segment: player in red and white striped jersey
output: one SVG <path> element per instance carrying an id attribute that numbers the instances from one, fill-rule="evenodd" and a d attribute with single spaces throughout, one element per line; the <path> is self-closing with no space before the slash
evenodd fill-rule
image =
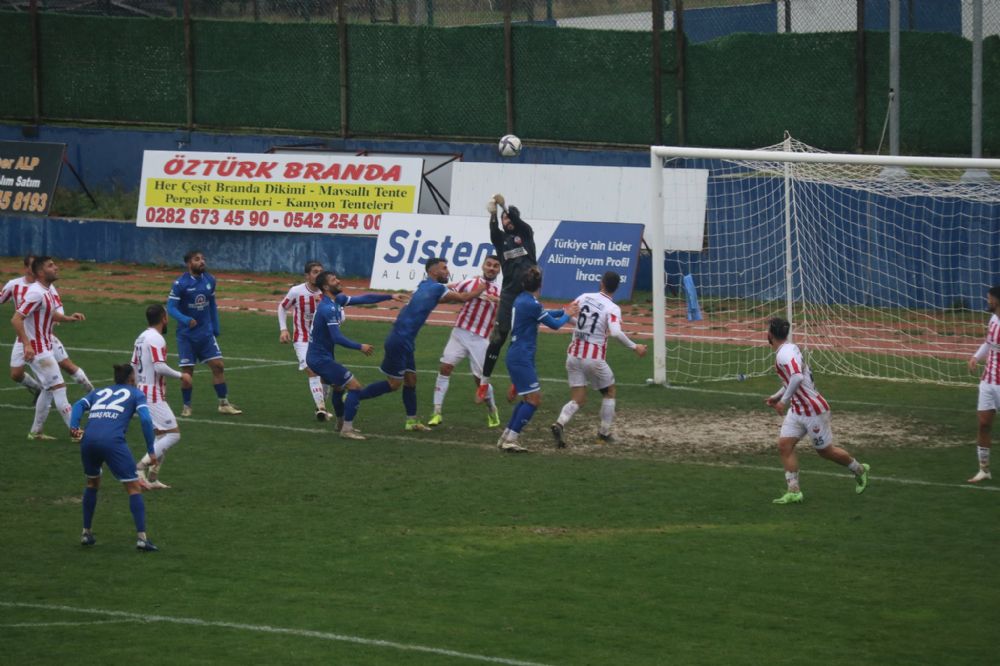
<path id="1" fill-rule="evenodd" d="M 148 305 L 145 314 L 148 326 L 136 339 L 131 363 L 134 369 L 136 387 L 145 395 L 155 431 L 154 449 L 155 460 L 147 453 L 137 464 L 137 472 L 142 486 L 147 489 L 161 489 L 170 487 L 160 481 L 158 477 L 166 452 L 180 440 L 180 433 L 177 420 L 166 400 L 165 376 L 190 382 L 191 378 L 167 365 L 167 346 L 164 336 L 168 328 L 168 314 L 163 305 Z"/>
<path id="2" fill-rule="evenodd" d="M 463 293 L 472 291 L 484 284 L 488 285 L 481 296 L 464 303 L 457 317 L 448 341 L 440 359 L 439 374 L 436 381 L 433 399 L 434 412 L 427 425 L 436 426 L 443 422 L 443 402 L 449 387 L 451 375 L 456 365 L 468 356 L 475 386 L 479 387 L 483 372 L 483 366 L 491 334 L 496 320 L 500 287 L 496 280 L 501 266 L 498 256 L 490 255 L 484 259 L 481 276 L 467 279 L 452 286 L 453 291 Z M 487 425 L 492 428 L 501 425 L 492 385 L 488 385 L 484 401 L 487 408 Z"/>
<path id="3" fill-rule="evenodd" d="M 614 338 L 641 357 L 647 352 L 646 346 L 632 341 L 621 328 L 622 320 L 620 307 L 613 302 L 613 295 L 620 284 L 621 276 L 611 270 L 602 275 L 599 292 L 586 293 L 573 300 L 579 309 L 572 340 L 567 350 L 566 366 L 572 399 L 563 406 L 557 421 L 549 427 L 559 449 L 566 446 L 563 436 L 565 426 L 579 409 L 585 404 L 588 384 L 602 395 L 597 443 L 601 444 L 613 441 L 611 431 L 615 416 L 616 388 L 614 375 L 606 360 L 608 338 Z"/>
<path id="4" fill-rule="evenodd" d="M 278 305 L 277 310 L 279 326 L 279 341 L 283 344 L 292 343 L 299 365 L 299 371 L 304 370 L 307 375 L 309 389 L 315 404 L 315 413 L 318 420 L 325 421 L 332 415 L 326 410 L 326 391 L 319 377 L 306 365 L 306 359 L 313 319 L 317 308 L 323 296 L 322 292 L 314 286 L 315 279 L 323 270 L 323 265 L 317 261 L 307 261 L 304 267 L 304 282 L 290 288 L 286 295 Z M 287 327 L 287 316 L 292 315 L 293 328 L 290 334 Z"/>
<path id="5" fill-rule="evenodd" d="M 856 483 L 855 492 L 860 494 L 867 488 L 869 465 L 860 463 L 845 450 L 833 444 L 829 405 L 814 385 L 811 374 L 798 347 L 789 341 L 790 323 L 782 318 L 772 318 L 769 323 L 767 338 L 770 345 L 776 353 L 775 368 L 784 386 L 765 400 L 766 404 L 785 416 L 777 443 L 785 471 L 787 493 L 773 501 L 777 504 L 801 503 L 804 497 L 800 487 L 798 475 L 799 469 L 795 446 L 802 437 L 808 435 L 815 449 L 820 456 L 846 467 L 855 475 Z M 789 404 L 790 408 L 786 414 L 785 409 Z"/>
<path id="6" fill-rule="evenodd" d="M 9 280 L 0 291 L 0 304 L 11 301 L 15 310 L 20 306 L 29 287 L 34 281 L 34 277 L 31 271 L 31 266 L 34 256 L 30 254 L 24 257 L 24 275 Z M 37 400 L 42 387 L 31 374 L 25 372 L 25 365 L 23 357 L 23 347 L 19 338 L 15 338 L 12 349 L 10 365 L 10 374 L 11 380 L 25 387 Z"/>
<path id="7" fill-rule="evenodd" d="M 985 361 L 986 365 L 981 375 L 977 411 L 978 428 L 977 435 L 977 454 L 979 469 L 975 475 L 967 480 L 972 484 L 991 479 L 990 465 L 991 437 L 992 426 L 997 409 L 1000 408 L 1000 315 L 1000 286 L 994 286 L 987 293 L 987 308 L 992 314 L 989 321 L 985 340 L 974 355 L 969 360 L 968 365 L 971 372 L 977 372 L 979 362 Z"/>
<path id="8" fill-rule="evenodd" d="M 66 388 L 55 352 L 59 344 L 52 334 L 52 328 L 55 322 L 85 321 L 85 316 L 79 312 L 66 316 L 57 292 L 49 288 L 58 278 L 58 267 L 51 257 L 41 256 L 33 259 L 31 266 L 35 280 L 29 287 L 11 321 L 22 344 L 24 361 L 29 365 L 44 390 L 49 392 L 68 429 L 71 408 L 67 398 Z M 49 398 L 42 394 L 36 404 L 36 418 L 29 438 L 34 439 L 33 434 L 41 434 L 40 414 L 43 423 L 49 408 Z"/>

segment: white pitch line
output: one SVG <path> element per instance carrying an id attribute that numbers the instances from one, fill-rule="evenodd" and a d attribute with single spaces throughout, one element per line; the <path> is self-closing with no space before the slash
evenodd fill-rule
<path id="1" fill-rule="evenodd" d="M 87 614 L 121 618 L 132 621 L 169 623 L 190 626 L 231 629 L 251 632 L 294 636 L 349 643 L 367 646 L 391 648 L 403 651 L 427 653 L 468 660 L 517 666 L 547 666 L 543 663 L 464 652 L 442 648 L 377 639 L 372 639 L 330 632 L 222 621 L 205 620 L 194 618 L 144 614 L 60 605 L 0 601 L 0 606 L 11 608 L 22 608 L 81 613 Z"/>
<path id="2" fill-rule="evenodd" d="M 110 624 L 115 624 L 141 622 L 139 619 L 122 619 L 118 620 L 100 620 L 81 622 L 50 622 L 18 623 L 0 624 L 1 628 L 25 628 L 75 626 L 84 626 Z"/>

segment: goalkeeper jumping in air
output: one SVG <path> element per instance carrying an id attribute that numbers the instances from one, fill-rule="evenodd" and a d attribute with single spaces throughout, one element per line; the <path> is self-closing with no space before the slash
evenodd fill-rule
<path id="1" fill-rule="evenodd" d="M 485 400 L 489 390 L 489 379 L 500 354 L 501 349 L 510 331 L 514 299 L 523 291 L 522 282 L 526 273 L 537 266 L 536 250 L 532 228 L 522 220 L 519 210 L 513 206 L 507 207 L 502 194 L 495 194 L 487 203 L 487 209 L 490 214 L 490 239 L 495 247 L 501 264 L 502 284 L 496 319 L 483 365 L 483 374 L 477 392 L 477 402 Z M 498 207 L 503 212 L 498 221 Z"/>

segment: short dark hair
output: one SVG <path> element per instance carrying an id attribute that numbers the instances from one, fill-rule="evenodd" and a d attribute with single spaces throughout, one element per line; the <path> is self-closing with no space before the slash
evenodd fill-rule
<path id="1" fill-rule="evenodd" d="M 425 272 L 429 272 L 431 268 L 440 263 L 446 263 L 447 261 L 446 259 L 439 257 L 430 257 L 425 263 Z"/>
<path id="2" fill-rule="evenodd" d="M 35 257 L 34 254 L 29 253 L 24 256 L 23 261 L 23 265 L 26 267 L 30 267 Z"/>
<path id="3" fill-rule="evenodd" d="M 499 259 L 498 255 L 492 254 L 485 256 L 484 263 L 486 259 L 487 260 L 491 260 L 498 261 L 499 263 Z"/>
<path id="4" fill-rule="evenodd" d="M 601 278 L 601 283 L 605 291 L 609 294 L 614 294 L 620 283 L 621 279 L 620 275 L 613 271 L 606 271 Z"/>
<path id="5" fill-rule="evenodd" d="M 194 256 L 199 254 L 203 254 L 202 250 L 195 249 L 191 249 L 183 256 L 183 260 L 185 264 L 189 263 Z"/>
<path id="6" fill-rule="evenodd" d="M 995 299 L 1000 300 L 1000 285 L 990 287 L 988 294 L 994 297 Z"/>
<path id="7" fill-rule="evenodd" d="M 768 331 L 775 340 L 787 340 L 790 330 L 791 322 L 779 317 L 770 319 Z"/>
<path id="8" fill-rule="evenodd" d="M 538 290 L 542 283 L 542 275 L 540 269 L 533 267 L 526 271 L 521 281 L 522 287 L 526 292 L 534 292 Z"/>
<path id="9" fill-rule="evenodd" d="M 324 270 L 316 276 L 313 282 L 312 286 L 321 291 L 324 291 L 327 282 L 330 276 L 335 276 L 337 275 L 334 271 Z"/>
<path id="10" fill-rule="evenodd" d="M 113 365 L 114 377 L 115 384 L 127 384 L 134 371 L 133 366 L 129 363 L 119 364 Z"/>
<path id="11" fill-rule="evenodd" d="M 47 262 L 52 260 L 52 256 L 43 255 L 34 257 L 31 263 L 31 270 L 33 274 L 37 274 L 41 269 Z"/>
<path id="12" fill-rule="evenodd" d="M 154 326 L 160 323 L 166 311 L 162 305 L 158 304 L 154 304 L 147 307 L 145 315 L 147 322 L 150 326 Z"/>
<path id="13" fill-rule="evenodd" d="M 308 274 L 313 268 L 318 266 L 322 268 L 322 262 L 311 260 L 305 263 L 303 271 L 304 274 Z"/>

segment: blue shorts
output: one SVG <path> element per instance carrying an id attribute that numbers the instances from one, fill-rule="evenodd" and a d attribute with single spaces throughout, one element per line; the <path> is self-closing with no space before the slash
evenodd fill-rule
<path id="1" fill-rule="evenodd" d="M 540 391 L 540 385 L 534 363 L 529 359 L 522 361 L 517 358 L 513 358 L 508 354 L 506 361 L 510 378 L 519 396 Z"/>
<path id="2" fill-rule="evenodd" d="M 179 361 L 179 366 L 192 366 L 197 363 L 201 363 L 218 358 L 222 358 L 222 353 L 214 336 L 192 339 L 178 335 L 177 338 L 177 346 Z"/>
<path id="3" fill-rule="evenodd" d="M 333 386 L 344 387 L 353 378 L 353 374 L 337 361 L 332 359 L 314 360 L 307 357 L 307 367 L 320 377 L 323 383 Z"/>
<path id="4" fill-rule="evenodd" d="M 390 334 L 385 343 L 384 357 L 380 368 L 381 372 L 391 378 L 402 379 L 406 372 L 415 373 L 416 371 L 413 346 Z"/>
<path id="5" fill-rule="evenodd" d="M 87 438 L 86 432 L 80 446 L 80 453 L 85 475 L 89 478 L 99 478 L 102 474 L 102 464 L 106 463 L 112 474 L 118 481 L 126 482 L 138 480 L 135 461 L 125 441 L 95 441 Z"/>

